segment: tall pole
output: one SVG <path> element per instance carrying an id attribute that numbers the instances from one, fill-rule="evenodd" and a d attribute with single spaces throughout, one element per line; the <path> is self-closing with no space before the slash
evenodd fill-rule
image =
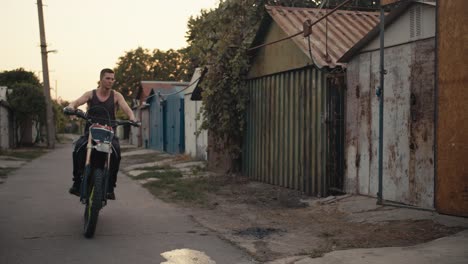
<path id="1" fill-rule="evenodd" d="M 39 22 L 40 36 L 41 45 L 42 65 L 44 92 L 46 107 L 46 116 L 47 138 L 47 142 L 48 148 L 55 148 L 55 124 L 52 109 L 50 92 L 50 88 L 48 64 L 47 56 L 48 54 L 46 41 L 45 34 L 43 12 L 43 7 L 42 0 L 38 0 L 37 2 Z"/>
<path id="2" fill-rule="evenodd" d="M 383 116 L 384 108 L 384 78 L 385 74 L 384 63 L 384 22 L 385 14 L 383 4 L 380 7 L 380 82 L 377 94 L 379 97 L 379 139 L 378 144 L 379 142 L 378 159 L 378 191 L 377 195 L 378 197 L 377 204 L 383 204 L 383 132 L 384 114 Z"/>

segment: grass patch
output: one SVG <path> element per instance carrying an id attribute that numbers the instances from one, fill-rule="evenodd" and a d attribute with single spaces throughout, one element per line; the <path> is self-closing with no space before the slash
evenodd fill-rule
<path id="1" fill-rule="evenodd" d="M 138 155 L 134 155 L 123 157 L 122 159 L 125 163 L 132 164 L 145 163 L 149 162 L 153 162 L 161 160 L 167 158 L 167 157 L 159 155 L 160 154 L 142 154 Z"/>
<path id="2" fill-rule="evenodd" d="M 144 185 L 152 194 L 161 199 L 168 202 L 185 203 L 197 204 L 203 206 L 207 204 L 207 193 L 215 192 L 219 189 L 219 185 L 215 184 L 213 180 L 207 177 L 201 178 L 186 179 L 170 177 L 162 177 L 159 181 L 151 182 Z"/>
<path id="3" fill-rule="evenodd" d="M 39 157 L 48 152 L 46 151 L 48 150 L 41 148 L 30 148 L 26 149 L 18 149 L 5 151 L 1 151 L 0 154 L 1 155 L 17 158 L 29 160 L 31 160 Z"/>
<path id="4" fill-rule="evenodd" d="M 0 168 L 0 178 L 6 178 L 9 173 L 15 170 L 15 168 Z"/>
<path id="5" fill-rule="evenodd" d="M 129 152 L 138 150 L 138 148 L 136 147 L 128 147 L 126 148 L 121 148 L 121 153 Z"/>
<path id="6" fill-rule="evenodd" d="M 182 177 L 182 175 L 180 171 L 173 170 L 171 171 L 152 171 L 143 173 L 133 178 L 137 180 L 152 178 L 157 178 L 163 180 L 168 180 L 180 178 Z"/>
<path id="7" fill-rule="evenodd" d="M 168 165 L 164 165 L 160 166 L 156 165 L 157 166 L 150 166 L 139 168 L 137 169 L 140 170 L 146 170 L 150 171 L 157 170 L 166 170 L 170 169 L 170 166 Z"/>
<path id="8" fill-rule="evenodd" d="M 3 156 L 1 160 L 6 161 L 15 161 L 22 160 L 17 158 L 11 157 L 6 156 L 5 159 Z"/>
<path id="9" fill-rule="evenodd" d="M 63 144 L 68 143 L 66 144 L 71 143 L 73 142 L 73 139 L 66 136 L 62 134 L 60 134 L 56 136 L 57 143 Z"/>
<path id="10" fill-rule="evenodd" d="M 204 167 L 200 166 L 194 166 L 196 167 L 192 167 L 191 170 L 192 175 L 196 176 L 197 175 L 198 175 L 203 172 L 206 171 Z"/>

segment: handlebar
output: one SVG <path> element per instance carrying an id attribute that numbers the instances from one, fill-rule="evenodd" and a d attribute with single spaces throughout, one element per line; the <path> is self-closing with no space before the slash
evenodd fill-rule
<path id="1" fill-rule="evenodd" d="M 63 113 L 66 115 L 74 115 L 83 119 L 87 120 L 87 114 L 81 110 L 80 109 L 76 109 L 76 110 L 66 107 L 63 109 Z"/>
<path id="2" fill-rule="evenodd" d="M 116 123 L 115 124 L 118 126 L 121 125 L 129 125 L 137 127 L 140 127 L 141 126 L 141 122 L 134 122 L 130 120 L 110 120 Z"/>
<path id="3" fill-rule="evenodd" d="M 91 119 L 97 117 L 88 116 L 87 113 L 83 112 L 82 110 L 78 109 L 75 110 L 67 107 L 66 106 L 63 110 L 64 114 L 67 115 L 73 115 L 83 119 L 87 121 L 87 122 L 91 122 Z M 116 126 L 125 125 L 129 125 L 137 127 L 141 126 L 141 122 L 135 122 L 128 120 L 108 120 Z M 100 119 L 102 118 L 98 118 L 96 119 Z"/>

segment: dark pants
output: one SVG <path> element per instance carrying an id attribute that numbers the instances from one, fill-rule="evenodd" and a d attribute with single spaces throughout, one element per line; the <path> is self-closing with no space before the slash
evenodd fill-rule
<path id="1" fill-rule="evenodd" d="M 88 135 L 81 136 L 76 142 L 73 153 L 73 182 L 80 182 L 83 171 L 85 166 L 86 158 Z M 116 185 L 117 175 L 119 168 L 121 158 L 120 153 L 120 146 L 118 138 L 114 136 L 112 143 L 113 151 L 111 155 L 111 164 L 109 170 L 109 186 L 111 192 Z M 91 157 L 91 161 L 92 163 L 99 158 L 105 158 L 105 153 L 99 153 L 94 150 Z"/>

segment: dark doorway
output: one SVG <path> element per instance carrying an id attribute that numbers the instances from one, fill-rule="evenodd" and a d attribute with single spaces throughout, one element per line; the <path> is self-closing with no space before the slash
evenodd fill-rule
<path id="1" fill-rule="evenodd" d="M 326 116 L 326 136 L 327 169 L 326 167 L 328 193 L 333 194 L 338 194 L 343 193 L 344 165 L 344 154 L 345 112 L 345 76 L 341 74 L 339 75 L 327 76 L 327 93 Z"/>

